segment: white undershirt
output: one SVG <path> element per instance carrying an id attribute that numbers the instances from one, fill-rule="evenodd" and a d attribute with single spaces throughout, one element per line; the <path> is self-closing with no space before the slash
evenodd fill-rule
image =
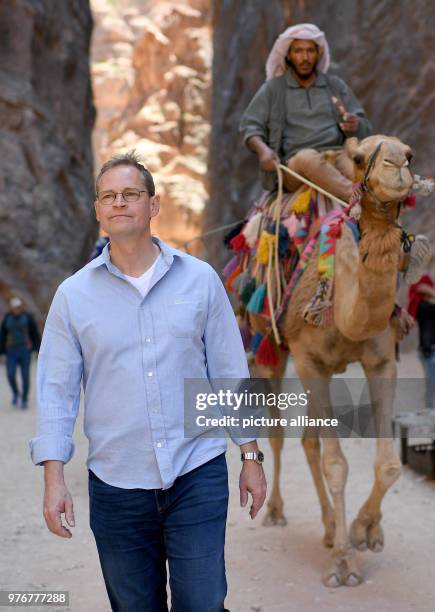
<path id="1" fill-rule="evenodd" d="M 150 283 L 155 267 L 161 255 L 159 255 L 151 266 L 139 277 L 134 277 L 124 274 L 125 278 L 140 292 L 143 298 L 148 294 L 149 288 Z"/>

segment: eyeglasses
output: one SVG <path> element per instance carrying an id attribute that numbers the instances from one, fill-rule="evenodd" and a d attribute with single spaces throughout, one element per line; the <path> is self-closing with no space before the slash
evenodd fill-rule
<path id="1" fill-rule="evenodd" d="M 121 195 L 122 199 L 126 202 L 135 202 L 139 200 L 142 193 L 150 193 L 146 190 L 139 190 L 132 188 L 125 188 L 122 192 L 118 192 L 108 191 L 97 195 L 97 200 L 103 205 L 112 205 L 118 195 Z"/>

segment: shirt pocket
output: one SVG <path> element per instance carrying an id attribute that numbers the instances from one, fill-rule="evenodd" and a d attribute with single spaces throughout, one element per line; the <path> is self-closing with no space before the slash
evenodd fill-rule
<path id="1" fill-rule="evenodd" d="M 168 327 L 171 334 L 176 337 L 189 338 L 202 335 L 203 303 L 201 296 L 197 294 L 188 293 L 190 294 L 177 294 L 173 295 L 165 301 L 165 309 Z"/>

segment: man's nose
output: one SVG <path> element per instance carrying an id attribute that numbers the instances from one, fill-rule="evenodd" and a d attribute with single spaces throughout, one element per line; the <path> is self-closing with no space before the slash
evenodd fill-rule
<path id="1" fill-rule="evenodd" d="M 121 193 L 117 193 L 113 202 L 113 206 L 121 206 L 121 207 L 126 205 L 126 203 L 123 197 L 123 194 Z"/>

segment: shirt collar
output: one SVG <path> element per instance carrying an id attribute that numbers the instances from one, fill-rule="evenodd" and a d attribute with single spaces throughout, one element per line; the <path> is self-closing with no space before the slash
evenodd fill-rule
<path id="1" fill-rule="evenodd" d="M 297 81 L 294 77 L 290 68 L 285 72 L 285 76 L 286 82 L 288 87 L 295 88 L 303 88 Z M 316 79 L 310 87 L 326 87 L 326 79 L 324 74 L 320 72 L 321 73 L 316 73 Z"/>
<path id="2" fill-rule="evenodd" d="M 112 262 L 110 256 L 110 242 L 108 242 L 103 249 L 100 255 L 87 264 L 89 268 L 96 268 L 104 264 L 110 272 L 116 271 L 117 269 Z M 172 248 L 157 237 L 152 235 L 153 242 L 159 246 L 163 260 L 168 267 L 170 267 L 175 256 L 180 256 L 183 254 Z"/>

